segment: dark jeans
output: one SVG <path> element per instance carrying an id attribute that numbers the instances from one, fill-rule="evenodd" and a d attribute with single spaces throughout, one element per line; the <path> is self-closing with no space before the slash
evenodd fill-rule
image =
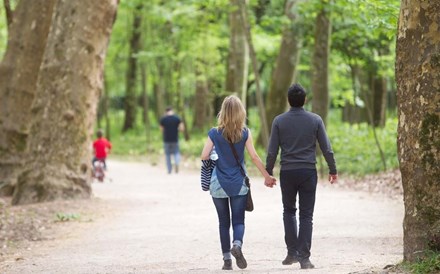
<path id="1" fill-rule="evenodd" d="M 283 210 L 283 216 L 285 235 L 285 240 L 288 250 L 288 254 L 296 257 L 300 260 L 302 260 L 310 257 L 310 252 L 312 240 L 313 218 L 317 180 L 317 173 L 315 169 L 299 169 L 297 170 L 281 170 L 280 175 L 280 183 L 282 194 Z M 296 200 L 298 195 L 299 201 L 299 233 L 298 233 L 296 213 Z"/>
<path id="2" fill-rule="evenodd" d="M 219 227 L 220 237 L 222 252 L 225 253 L 230 251 L 231 247 L 230 233 L 231 217 L 229 206 L 230 204 L 232 216 L 233 237 L 233 241 L 239 240 L 237 241 L 243 242 L 244 233 L 245 227 L 244 218 L 245 220 L 245 208 L 247 199 L 247 195 L 241 195 L 228 198 L 212 198 L 217 211 L 218 216 L 219 220 Z"/>

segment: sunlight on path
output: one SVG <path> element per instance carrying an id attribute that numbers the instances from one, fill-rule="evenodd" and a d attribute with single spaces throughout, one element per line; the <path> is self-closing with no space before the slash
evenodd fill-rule
<path id="1" fill-rule="evenodd" d="M 108 176 L 113 180 L 103 184 L 93 183 L 95 197 L 109 201 L 115 209 L 114 217 L 95 221 L 92 230 L 64 245 L 60 245 L 32 258 L 16 262 L 8 268 L 8 273 L 213 273 L 221 273 L 222 258 L 218 236 L 217 218 L 209 194 L 200 190 L 199 175 L 196 171 L 183 171 L 178 174 L 167 175 L 165 171 L 144 163 L 119 162 L 110 160 Z M 359 192 L 345 191 L 320 184 L 318 188 L 314 227 L 314 238 L 311 259 L 318 269 L 306 271 L 299 271 L 299 264 L 284 267 L 281 263 L 286 254 L 283 238 L 282 213 L 279 187 L 269 189 L 264 187 L 262 178 L 254 176 L 251 180 L 254 195 L 255 211 L 246 215 L 246 230 L 243 250 L 248 262 L 247 273 L 288 273 L 294 271 L 300 273 L 347 273 L 383 267 L 400 261 L 402 257 L 402 232 L 403 202 Z"/>

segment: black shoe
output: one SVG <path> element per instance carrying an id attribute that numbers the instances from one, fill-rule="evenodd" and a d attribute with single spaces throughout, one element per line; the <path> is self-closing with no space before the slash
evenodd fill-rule
<path id="1" fill-rule="evenodd" d="M 230 259 L 226 259 L 225 261 L 224 259 L 224 264 L 222 268 L 222 270 L 233 270 L 232 265 L 232 260 Z"/>
<path id="2" fill-rule="evenodd" d="M 308 258 L 306 259 L 305 259 L 301 261 L 300 262 L 301 269 L 313 269 L 315 267 Z"/>
<path id="3" fill-rule="evenodd" d="M 237 245 L 233 245 L 232 249 L 231 250 L 231 254 L 235 257 L 237 266 L 241 269 L 245 269 L 247 267 L 247 263 L 245 258 L 244 257 L 242 253 L 241 247 Z"/>
<path id="4" fill-rule="evenodd" d="M 295 256 L 291 255 L 288 254 L 284 260 L 282 262 L 283 265 L 292 265 L 293 263 L 297 263 L 299 262 L 297 258 Z"/>

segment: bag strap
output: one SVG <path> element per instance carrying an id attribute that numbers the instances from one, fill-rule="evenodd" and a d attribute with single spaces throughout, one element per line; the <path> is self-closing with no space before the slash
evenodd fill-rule
<path id="1" fill-rule="evenodd" d="M 236 160 L 237 164 L 240 168 L 240 170 L 243 176 L 246 177 L 247 177 L 247 176 L 242 166 L 239 162 L 238 157 L 238 155 L 234 146 L 229 140 L 228 142 L 229 144 L 233 153 L 234 157 Z"/>

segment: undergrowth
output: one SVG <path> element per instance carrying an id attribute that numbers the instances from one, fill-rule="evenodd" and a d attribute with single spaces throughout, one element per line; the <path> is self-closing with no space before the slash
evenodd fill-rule
<path id="1" fill-rule="evenodd" d="M 331 109 L 327 125 L 327 131 L 334 151 L 339 173 L 358 175 L 363 175 L 385 171 L 378 147 L 375 141 L 372 128 L 365 123 L 352 125 L 341 121 L 340 111 Z M 160 161 L 164 161 L 164 154 L 161 133 L 157 122 L 151 114 L 152 123 L 148 132 L 139 118 L 135 129 L 122 133 L 123 117 L 123 111 L 115 112 L 111 114 L 110 120 L 111 128 L 111 140 L 113 144 L 112 155 L 124 158 L 146 157 L 152 164 L 156 164 Z M 393 117 L 387 119 L 385 128 L 376 128 L 376 132 L 381 148 L 385 154 L 386 169 L 391 170 L 398 167 L 396 138 L 397 134 L 397 118 Z M 206 139 L 209 126 L 204 131 L 190 132 L 190 139 L 185 141 L 181 133 L 179 143 L 183 159 L 193 162 L 197 162 Z M 257 151 L 264 163 L 267 151 L 257 143 L 260 126 L 258 112 L 254 109 L 249 112 L 248 124 L 252 132 Z M 327 168 L 325 162 L 321 159 L 325 169 Z M 191 120 L 186 122 L 191 125 Z M 215 126 L 215 120 L 211 126 Z"/>

